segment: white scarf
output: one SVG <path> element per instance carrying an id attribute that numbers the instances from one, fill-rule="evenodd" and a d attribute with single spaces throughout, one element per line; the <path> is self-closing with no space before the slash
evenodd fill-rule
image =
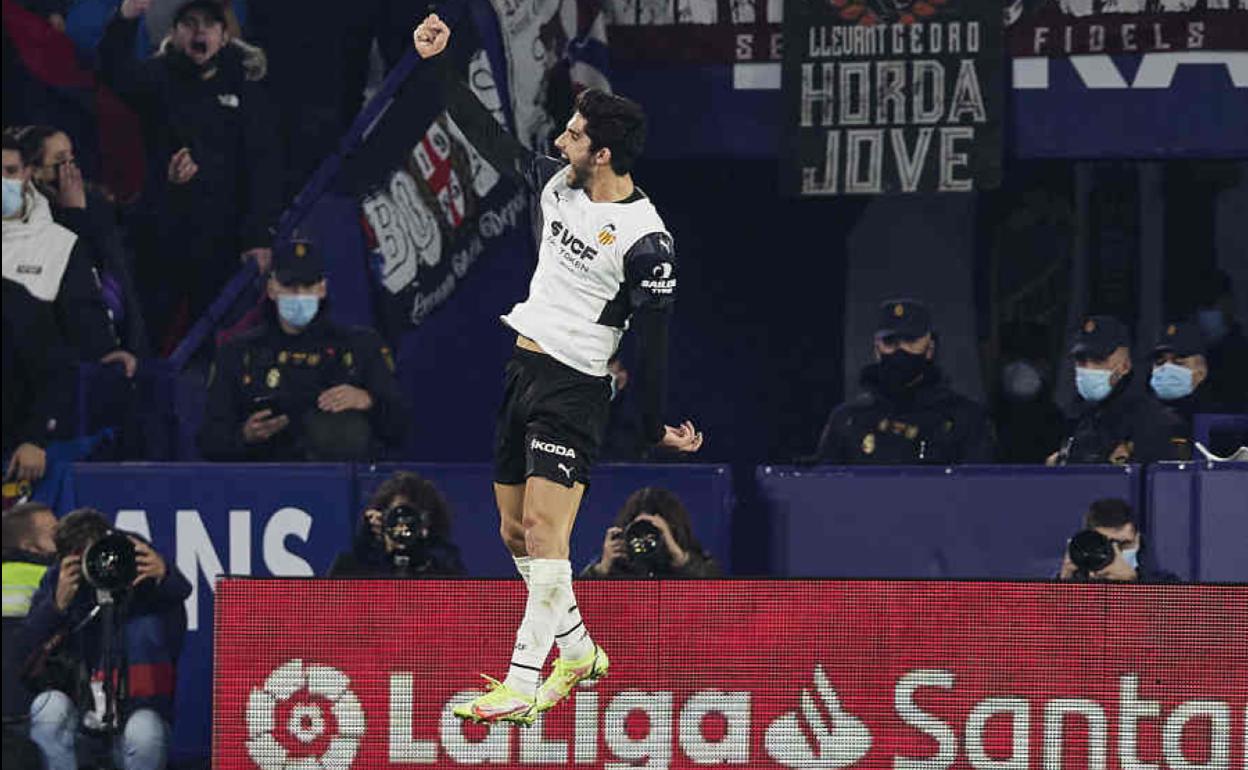
<path id="1" fill-rule="evenodd" d="M 23 285 L 34 297 L 50 302 L 55 300 L 77 237 L 73 232 L 53 221 L 49 203 L 41 193 L 26 185 L 24 213 L 20 218 L 3 220 L 3 277 Z"/>

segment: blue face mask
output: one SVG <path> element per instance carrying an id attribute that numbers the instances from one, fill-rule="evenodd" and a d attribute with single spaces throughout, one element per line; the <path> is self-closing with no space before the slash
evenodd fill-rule
<path id="1" fill-rule="evenodd" d="M 1163 400 L 1173 400 L 1182 398 L 1191 394 L 1193 390 L 1193 374 L 1191 370 L 1173 363 L 1167 362 L 1153 369 L 1150 381 L 1150 385 L 1158 397 Z"/>
<path id="2" fill-rule="evenodd" d="M 1099 402 L 1105 399 L 1112 391 L 1113 387 L 1110 381 L 1112 374 L 1110 370 L 1076 367 L 1076 387 L 1079 394 L 1084 400 L 1092 402 Z"/>
<path id="3" fill-rule="evenodd" d="M 280 318 L 296 328 L 306 327 L 314 318 L 318 310 L 320 298 L 311 294 L 280 295 L 277 300 L 277 307 Z"/>
<path id="4" fill-rule="evenodd" d="M 1226 336 L 1227 328 L 1224 313 L 1217 308 L 1199 309 L 1197 315 L 1198 323 L 1209 342 L 1216 343 Z M 6 212 L 7 210 L 7 198 L 6 200 Z"/>
<path id="5" fill-rule="evenodd" d="M 1133 548 L 1131 549 L 1126 549 L 1121 551 L 1121 554 L 1125 562 L 1134 570 L 1138 570 L 1138 562 L 1139 548 Z"/>
<path id="6" fill-rule="evenodd" d="M 6 218 L 14 217 L 21 211 L 23 204 L 23 192 L 24 184 L 21 179 L 3 178 L 3 216 Z"/>

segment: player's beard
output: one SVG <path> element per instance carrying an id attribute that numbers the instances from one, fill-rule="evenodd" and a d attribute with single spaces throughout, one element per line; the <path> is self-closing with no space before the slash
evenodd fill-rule
<path id="1" fill-rule="evenodd" d="M 583 163 L 579 164 L 574 161 L 569 160 L 569 167 L 568 186 L 572 189 L 584 189 L 588 183 L 590 176 L 590 166 L 587 158 Z"/>

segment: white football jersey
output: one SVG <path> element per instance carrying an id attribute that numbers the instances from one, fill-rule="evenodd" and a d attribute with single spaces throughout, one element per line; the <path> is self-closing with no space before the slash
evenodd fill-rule
<path id="1" fill-rule="evenodd" d="M 530 284 L 529 297 L 500 318 L 511 328 L 538 343 L 551 357 L 589 376 L 606 376 L 608 360 L 615 352 L 628 323 L 629 314 L 639 301 L 672 301 L 675 288 L 673 240 L 651 201 L 639 191 L 626 202 L 594 203 L 585 191 L 567 185 L 567 165 L 563 165 L 547 180 L 540 193 L 541 219 L 538 230 L 538 264 Z M 646 255 L 630 255 L 635 246 Z"/>

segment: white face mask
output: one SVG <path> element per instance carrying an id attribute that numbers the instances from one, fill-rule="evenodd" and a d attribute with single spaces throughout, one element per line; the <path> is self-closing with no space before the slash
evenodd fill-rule
<path id="1" fill-rule="evenodd" d="M 3 217 L 7 219 L 17 216 L 21 212 L 24 201 L 24 182 L 20 179 L 4 177 L 3 182 Z"/>

